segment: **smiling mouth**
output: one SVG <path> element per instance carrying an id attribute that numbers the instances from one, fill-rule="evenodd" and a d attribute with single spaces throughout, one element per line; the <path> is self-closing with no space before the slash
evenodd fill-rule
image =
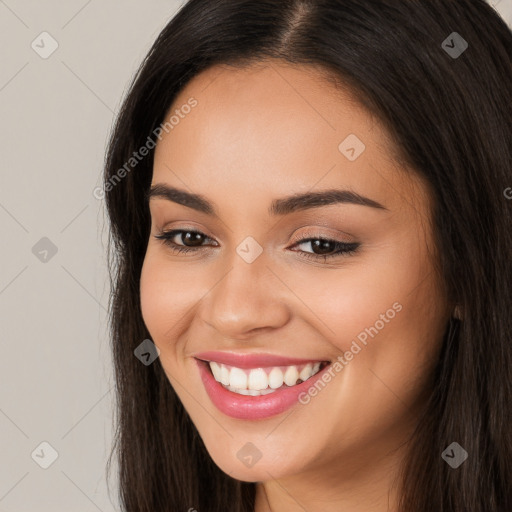
<path id="1" fill-rule="evenodd" d="M 239 368 L 234 366 L 213 361 L 202 361 L 208 368 L 214 379 L 226 389 L 234 393 L 251 396 L 259 396 L 273 393 L 282 389 L 290 388 L 308 380 L 330 364 L 330 361 L 314 361 L 298 365 L 278 366 L 251 368 Z"/>

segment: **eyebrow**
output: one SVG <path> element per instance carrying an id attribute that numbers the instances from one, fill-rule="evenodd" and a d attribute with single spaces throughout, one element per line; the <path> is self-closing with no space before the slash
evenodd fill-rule
<path id="1" fill-rule="evenodd" d="M 268 212 L 270 216 L 285 215 L 295 212 L 335 204 L 352 204 L 365 206 L 377 209 L 388 210 L 386 207 L 376 201 L 349 190 L 331 189 L 322 191 L 302 193 L 298 193 L 287 197 L 273 200 L 269 208 Z M 194 209 L 198 211 L 218 218 L 219 216 L 214 205 L 201 195 L 189 192 L 163 184 L 155 184 L 149 190 L 146 195 L 148 200 L 152 198 L 161 198 Z"/>

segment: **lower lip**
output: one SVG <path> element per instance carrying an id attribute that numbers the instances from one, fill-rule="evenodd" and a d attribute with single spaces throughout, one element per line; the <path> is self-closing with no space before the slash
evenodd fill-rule
<path id="1" fill-rule="evenodd" d="M 242 395 L 225 389 L 220 383 L 215 380 L 209 368 L 208 363 L 196 359 L 199 369 L 201 377 L 207 393 L 215 406 L 223 413 L 233 418 L 249 420 L 255 420 L 268 418 L 279 414 L 287 410 L 299 402 L 299 395 L 309 389 L 315 382 L 321 378 L 324 372 L 328 369 L 330 365 L 326 366 L 316 374 L 300 384 L 290 387 L 282 387 L 271 393 L 265 395 L 253 396 Z"/>

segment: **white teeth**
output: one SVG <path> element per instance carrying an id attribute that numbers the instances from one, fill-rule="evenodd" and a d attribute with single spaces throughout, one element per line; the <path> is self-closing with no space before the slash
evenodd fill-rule
<path id="1" fill-rule="evenodd" d="M 252 370 L 249 374 L 248 383 L 248 389 L 257 390 L 265 390 L 268 386 L 268 378 L 266 373 L 262 368 Z M 238 386 L 239 388 L 242 386 Z"/>
<path id="2" fill-rule="evenodd" d="M 220 383 L 231 391 L 246 395 L 256 396 L 270 393 L 284 385 L 289 386 L 295 386 L 298 382 L 307 380 L 317 373 L 322 363 L 318 362 L 298 366 L 285 366 L 269 368 L 241 369 L 212 361 L 209 362 L 212 373 L 216 381 Z"/>
<path id="3" fill-rule="evenodd" d="M 219 364 L 213 361 L 209 363 L 213 374 L 216 381 L 220 382 L 221 380 L 221 370 Z"/>
<path id="4" fill-rule="evenodd" d="M 221 370 L 220 381 L 222 384 L 226 386 L 230 385 L 230 371 L 223 365 L 221 365 Z"/>
<path id="5" fill-rule="evenodd" d="M 275 389 L 279 388 L 283 385 L 284 379 L 283 374 L 280 368 L 273 368 L 270 373 L 268 379 L 270 388 Z"/>
<path id="6" fill-rule="evenodd" d="M 247 389 L 247 385 L 248 379 L 246 373 L 241 369 L 233 367 L 231 370 L 229 380 L 229 385 L 234 388 L 241 389 Z"/>
<path id="7" fill-rule="evenodd" d="M 296 384 L 299 377 L 298 369 L 294 366 L 289 366 L 286 371 L 284 375 L 284 381 L 287 386 L 292 386 Z"/>
<path id="8" fill-rule="evenodd" d="M 240 394 L 254 396 L 265 395 L 273 392 L 276 390 L 269 389 L 261 390 L 243 389 L 239 389 L 231 387 L 232 386 L 227 386 L 227 389 L 233 392 Z"/>
<path id="9" fill-rule="evenodd" d="M 311 375 L 313 366 L 312 364 L 308 363 L 301 371 L 299 374 L 299 378 L 303 381 L 307 380 Z"/>

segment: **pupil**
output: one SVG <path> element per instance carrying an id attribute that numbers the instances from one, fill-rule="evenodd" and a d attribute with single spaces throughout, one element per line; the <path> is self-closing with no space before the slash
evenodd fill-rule
<path id="1" fill-rule="evenodd" d="M 321 240 L 314 240 L 313 243 L 314 250 L 316 249 L 320 249 L 319 255 L 320 254 L 322 254 L 332 252 L 333 249 L 334 251 L 333 242 L 329 241 Z"/>

